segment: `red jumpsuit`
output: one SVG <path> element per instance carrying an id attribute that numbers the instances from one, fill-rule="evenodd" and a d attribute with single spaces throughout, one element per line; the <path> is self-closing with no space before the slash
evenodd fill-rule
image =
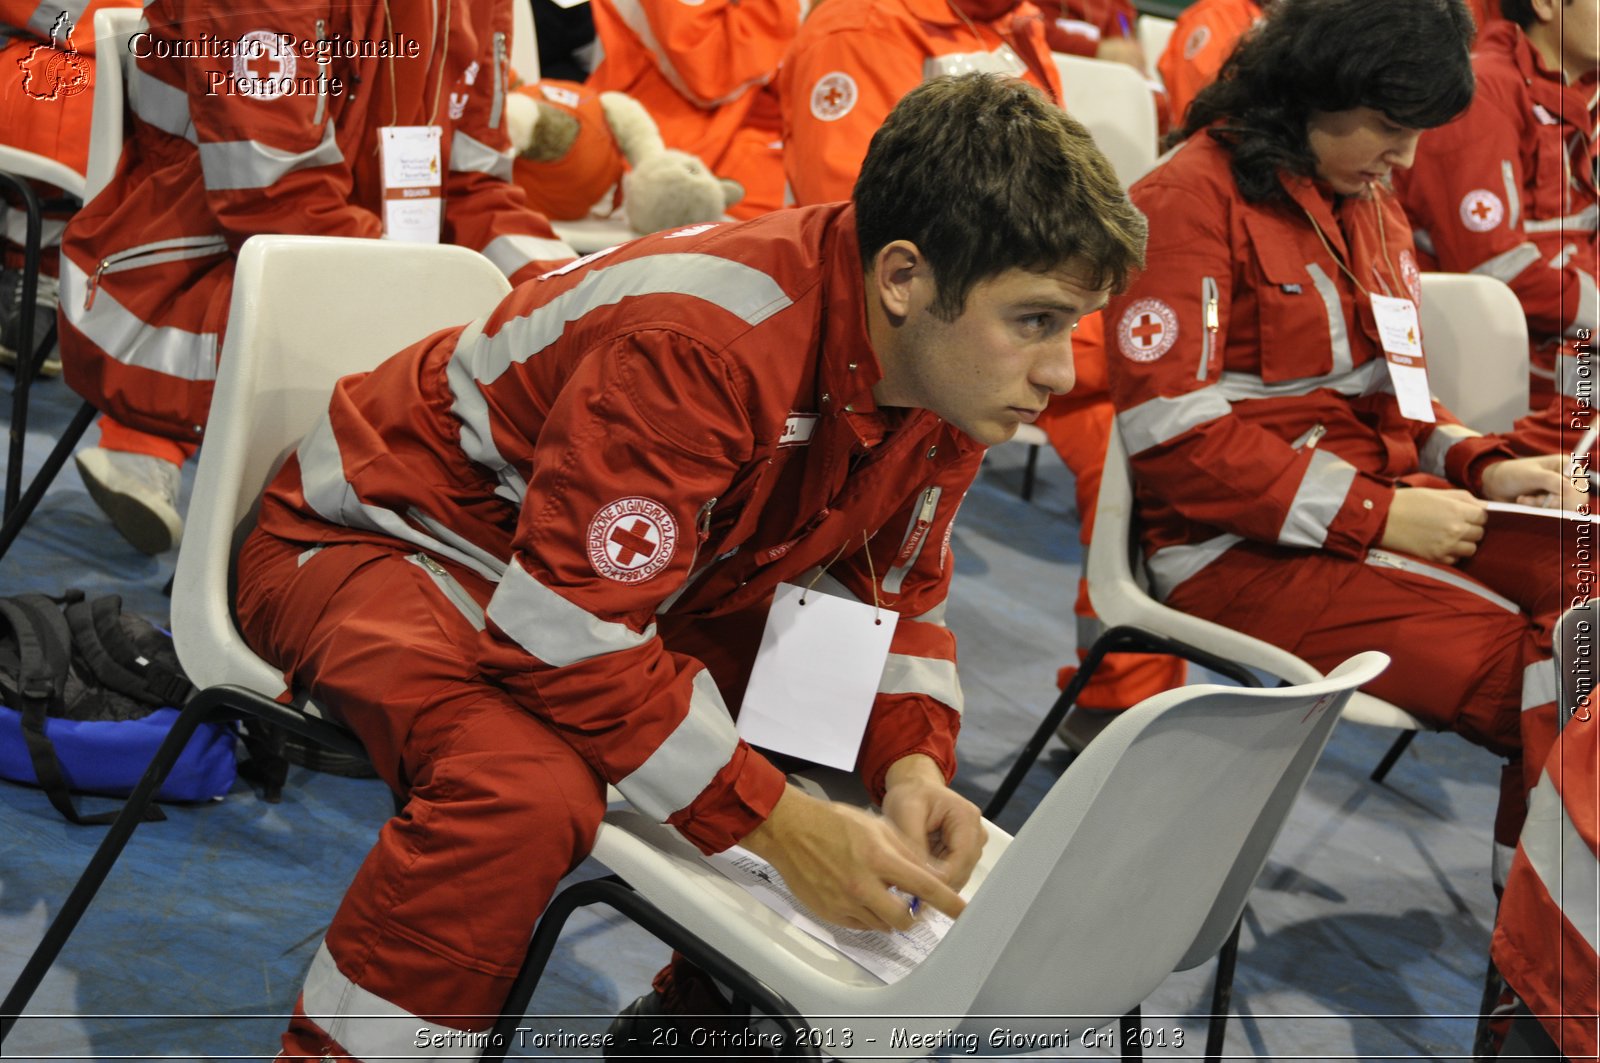
<path id="1" fill-rule="evenodd" d="M 1519 424 L 1518 449 L 1528 453 L 1568 452 L 1588 425 L 1596 397 L 1593 376 L 1579 365 L 1576 349 L 1600 323 L 1600 294 L 1595 286 L 1600 264 L 1600 193 L 1595 182 L 1594 82 L 1567 86 L 1560 72 L 1547 69 L 1518 25 L 1500 19 L 1478 37 L 1474 58 L 1477 91 L 1465 116 L 1422 135 L 1413 171 L 1396 175 L 1396 185 L 1411 220 L 1424 268 L 1489 275 L 1509 284 L 1522 302 L 1530 335 L 1532 408 L 1543 412 Z"/>
<path id="2" fill-rule="evenodd" d="M 438 7 L 449 26 L 434 26 L 429 5 L 394 5 L 391 25 L 379 0 L 337 0 L 320 9 L 279 0 L 233 8 L 196 0 L 157 0 L 145 9 L 149 32 L 133 39 L 128 142 L 111 183 L 69 223 L 63 243 L 61 352 L 68 382 L 123 425 L 172 440 L 164 455 L 176 461 L 201 438 L 231 293 L 235 252 L 251 234 L 284 232 L 374 238 L 382 234 L 379 129 L 385 125 L 440 125 L 444 159 L 442 240 L 482 251 L 515 280 L 572 256 L 510 182 L 511 152 L 502 117 L 507 82 L 511 0 L 474 5 L 458 0 Z M 198 57 L 158 58 L 164 48 L 195 48 L 195 41 L 216 43 Z M 389 42 L 400 55 L 359 54 L 363 43 Z M 247 34 L 260 55 L 233 55 Z"/>
<path id="3" fill-rule="evenodd" d="M 1197 0 L 1178 15 L 1175 28 L 1163 53 L 1157 61 L 1157 69 L 1165 87 L 1174 126 L 1181 126 L 1187 108 L 1199 91 L 1214 80 L 1240 37 L 1262 16 L 1262 6 L 1255 0 Z"/>
<path id="4" fill-rule="evenodd" d="M 1550 629 L 1567 600 L 1562 596 L 1559 521 L 1537 541 L 1514 542 L 1489 532 L 1474 558 L 1450 568 L 1378 548 L 1399 482 L 1479 490 L 1485 466 L 1513 455 L 1503 442 L 1468 430 L 1435 402 L 1436 424 L 1408 420 L 1398 410 L 1366 292 L 1417 299 L 1420 285 L 1406 218 L 1392 194 L 1334 199 L 1307 179 L 1283 178 L 1290 203 L 1250 204 L 1230 175 L 1230 154 L 1202 130 L 1134 187 L 1132 198 L 1151 220 L 1146 271 L 1106 311 L 1109 372 L 1118 428 L 1133 460 L 1143 541 L 1155 593 L 1169 605 L 1280 645 L 1325 670 L 1359 650 L 1382 649 L 1395 663 L 1366 689 L 1440 728 L 1451 728 L 1510 759 L 1526 748 L 1536 772 L 1554 735 L 1554 673 L 1550 666 Z M 1508 770 L 1504 778 L 1499 843 L 1514 844 L 1524 781 Z"/>
<path id="5" fill-rule="evenodd" d="M 870 391 L 881 375 L 866 333 L 862 271 L 849 204 L 774 213 L 739 226 L 698 226 L 616 247 L 519 287 L 487 319 L 434 336 L 338 386 L 328 412 L 270 488 L 239 565 L 239 616 L 247 639 L 322 704 L 333 705 L 361 736 L 383 778 L 410 793 L 405 813 L 388 823 L 345 899 L 310 974 L 287 1046 L 296 1052 L 407 1056 L 418 1021 L 481 1029 L 500 1005 L 537 917 L 559 878 L 585 856 L 602 812 L 604 782 L 708 852 L 724 849 L 764 820 L 785 785 L 781 771 L 738 739 L 732 725 L 774 587 L 824 574 L 820 586 L 900 613 L 857 768 L 877 798 L 893 761 L 922 752 L 952 774 L 961 700 L 953 634 L 942 624 L 952 519 L 982 460 L 982 448 L 926 411 L 876 408 Z M 410 1019 L 366 1026 L 345 1011 Z"/>
<path id="6" fill-rule="evenodd" d="M 729 211 L 734 217 L 749 218 L 783 207 L 781 144 L 777 102 L 769 86 L 801 21 L 800 0 L 594 0 L 592 7 L 602 60 L 585 83 L 592 91 L 620 91 L 638 100 L 655 119 L 666 145 L 698 156 L 720 177 L 733 179 L 745 187 L 745 197 Z"/>
<path id="7" fill-rule="evenodd" d="M 1600 930 L 1597 926 L 1597 892 L 1600 888 L 1600 741 L 1592 708 L 1586 708 L 1568 721 L 1529 800 L 1528 816 L 1499 909 L 1491 950 L 1495 965 L 1569 1061 L 1596 1060 L 1600 1007 Z"/>

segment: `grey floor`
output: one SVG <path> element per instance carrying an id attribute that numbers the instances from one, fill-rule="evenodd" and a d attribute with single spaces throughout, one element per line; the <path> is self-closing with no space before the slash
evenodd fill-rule
<path id="1" fill-rule="evenodd" d="M 1423 735 L 1380 787 L 1366 780 L 1394 734 L 1344 725 L 1335 734 L 1253 894 L 1242 939 L 1226 1053 L 1240 1059 L 1467 1059 L 1494 908 L 1487 867 L 1498 763 L 1452 735 Z M 0 1053 L 7 1059 L 268 1059 L 322 930 L 389 806 L 382 785 L 296 770 L 283 803 L 266 805 L 242 782 L 219 804 L 170 808 L 168 822 L 144 826 Z M 968 706 L 958 787 L 982 803 L 1053 698 L 1053 675 L 1072 650 L 1071 604 L 1080 564 L 1069 474 L 1047 454 L 1033 502 L 1018 498 L 1023 448 L 1007 446 L 993 452 L 953 537 L 958 570 L 949 622 L 958 634 Z M 130 608 L 160 619 L 175 556 L 143 558 L 105 525 L 68 466 L 18 544 L 0 563 L 0 594 L 79 586 L 92 593 L 121 592 Z M 36 790 L 0 782 L 0 988 L 9 986 L 95 846 L 101 829 L 66 825 Z M 662 946 L 621 920 L 580 914 L 570 925 L 534 1002 L 538 1030 L 599 1032 L 616 1010 L 641 992 L 666 955 Z M 1212 972 L 1209 965 L 1171 977 L 1144 1006 L 1148 1028 L 1165 1031 L 1169 1047 L 1150 1050 L 1148 1058 L 1199 1058 Z M 58 380 L 36 389 L 28 465 L 36 466 L 77 404 Z M 1053 743 L 1001 823 L 1013 827 L 1064 766 L 1060 747 Z M 1112 1051 L 1073 1049 L 1029 1058 L 1104 1058 Z M 0 393 L 9 412 L 8 374 Z"/>

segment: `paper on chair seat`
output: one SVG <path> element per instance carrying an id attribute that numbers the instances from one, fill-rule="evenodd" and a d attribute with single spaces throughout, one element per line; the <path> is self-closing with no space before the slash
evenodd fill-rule
<path id="1" fill-rule="evenodd" d="M 809 912 L 789 889 L 778 871 L 770 864 L 742 847 L 734 846 L 722 852 L 702 857 L 712 866 L 747 889 L 761 903 L 819 941 L 829 945 L 884 982 L 892 984 L 913 970 L 945 936 L 953 922 L 950 917 L 929 906 L 923 906 L 911 931 L 884 932 L 846 929 L 820 920 Z"/>

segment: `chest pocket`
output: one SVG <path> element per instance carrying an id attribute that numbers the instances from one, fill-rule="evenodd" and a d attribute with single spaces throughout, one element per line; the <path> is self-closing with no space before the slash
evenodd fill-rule
<path id="1" fill-rule="evenodd" d="M 1264 382 L 1275 383 L 1350 370 L 1351 360 L 1346 312 L 1338 286 L 1325 267 L 1331 264 L 1319 244 L 1316 255 L 1310 252 L 1304 241 L 1315 236 L 1305 226 L 1253 213 L 1244 219 L 1249 238 L 1260 343 L 1260 372 Z"/>

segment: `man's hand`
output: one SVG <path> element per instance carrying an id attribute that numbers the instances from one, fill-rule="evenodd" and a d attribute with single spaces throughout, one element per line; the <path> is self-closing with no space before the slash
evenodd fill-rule
<path id="1" fill-rule="evenodd" d="M 1119 62 L 1133 67 L 1143 76 L 1146 71 L 1146 61 L 1141 48 L 1135 38 L 1127 37 L 1104 36 L 1098 44 L 1095 58 L 1102 61 Z"/>
<path id="2" fill-rule="evenodd" d="M 1513 501 L 1528 505 L 1558 507 L 1574 511 L 1586 500 L 1582 475 L 1575 477 L 1568 476 L 1567 459 L 1560 455 L 1544 455 L 1503 461 L 1489 466 L 1483 473 L 1483 490 L 1486 497 L 1496 501 Z"/>
<path id="3" fill-rule="evenodd" d="M 1462 489 L 1400 488 L 1395 491 L 1379 546 L 1441 564 L 1453 564 L 1472 555 L 1483 537 L 1487 514 L 1484 503 Z"/>
<path id="4" fill-rule="evenodd" d="M 890 820 L 848 805 L 816 799 L 790 785 L 764 823 L 745 836 L 741 844 L 774 865 L 803 904 L 823 920 L 849 928 L 878 930 L 909 929 L 915 920 L 906 898 L 915 897 L 954 918 L 966 907 L 960 895 L 924 864 Z"/>
<path id="5" fill-rule="evenodd" d="M 953 889 L 960 890 L 966 883 L 981 854 L 987 838 L 979 808 L 947 787 L 942 772 L 934 761 L 925 755 L 915 754 L 896 761 L 886 774 L 887 789 L 883 803 L 883 812 L 903 834 L 915 853 Z"/>

